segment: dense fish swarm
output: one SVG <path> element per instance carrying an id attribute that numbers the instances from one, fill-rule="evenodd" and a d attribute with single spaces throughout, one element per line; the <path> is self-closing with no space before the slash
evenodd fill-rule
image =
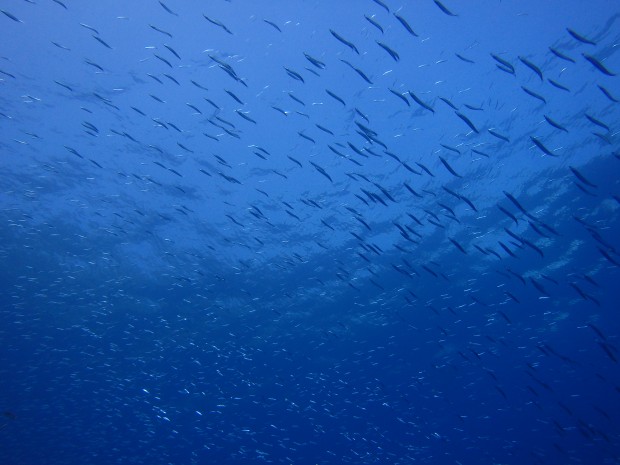
<path id="1" fill-rule="evenodd" d="M 13 0 L 0 8 L 1 287 L 0 463 L 323 464 L 612 464 L 620 462 L 620 327 L 618 282 L 620 278 L 620 3 L 609 1 L 338 1 L 330 2 Z"/>

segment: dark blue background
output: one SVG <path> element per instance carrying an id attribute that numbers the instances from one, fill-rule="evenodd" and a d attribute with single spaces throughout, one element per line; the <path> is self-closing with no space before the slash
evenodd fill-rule
<path id="1" fill-rule="evenodd" d="M 382 4 L 371 1 L 316 2 L 182 1 L 157 2 L 0 1 L 0 225 L 0 464 L 251 463 L 613 464 L 619 462 L 620 404 L 618 289 L 619 171 L 618 130 L 620 89 L 617 76 L 605 75 L 583 56 L 593 56 L 612 72 L 619 72 L 620 10 L 614 1 L 445 1 L 450 17 L 433 0 Z M 516 73 L 500 69 L 493 55 L 511 63 Z M 359 54 L 335 38 L 330 29 L 355 45 Z M 324 70 L 313 65 L 303 53 L 324 62 Z M 395 15 L 405 19 L 418 36 L 409 33 Z M 399 53 L 394 61 L 377 41 Z M 547 123 L 545 116 L 567 128 L 564 132 Z M 474 132 L 449 105 L 473 122 Z M 567 27 L 596 44 L 580 42 Z M 408 91 L 433 109 L 417 105 Z M 549 46 L 574 60 L 559 59 Z M 217 61 L 234 69 L 236 80 Z M 544 154 L 532 136 L 553 154 Z M 526 62 L 542 70 L 542 80 Z"/>

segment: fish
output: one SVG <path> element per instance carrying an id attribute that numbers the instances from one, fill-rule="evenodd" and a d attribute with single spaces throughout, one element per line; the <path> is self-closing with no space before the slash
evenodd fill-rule
<path id="1" fill-rule="evenodd" d="M 598 119 L 592 116 L 587 113 L 585 113 L 586 118 L 591 122 L 596 125 L 604 129 L 608 132 L 612 130 L 610 128 L 609 126 Z"/>
<path id="2" fill-rule="evenodd" d="M 399 54 L 390 47 L 383 43 L 379 41 L 375 41 L 378 45 L 390 55 L 394 61 L 399 62 L 400 58 Z"/>
<path id="3" fill-rule="evenodd" d="M 19 23 L 23 23 L 24 22 L 11 13 L 7 11 L 0 9 L 0 13 L 1 12 L 7 17 L 14 21 Z"/>
<path id="4" fill-rule="evenodd" d="M 224 89 L 225 92 L 238 103 L 242 105 L 245 105 L 245 103 L 238 97 L 232 92 L 228 90 Z"/>
<path id="5" fill-rule="evenodd" d="M 462 153 L 457 148 L 441 143 L 440 145 L 444 148 L 452 152 L 456 153 L 460 155 Z"/>
<path id="6" fill-rule="evenodd" d="M 576 32 L 570 28 L 566 28 L 566 31 L 574 38 L 578 41 L 585 44 L 592 45 L 597 45 L 596 42 L 595 42 Z"/>
<path id="7" fill-rule="evenodd" d="M 525 65 L 537 74 L 542 82 L 544 80 L 542 71 L 541 71 L 539 67 L 527 59 L 521 56 L 518 56 L 519 60 Z"/>
<path id="8" fill-rule="evenodd" d="M 421 195 L 412 188 L 408 183 L 405 182 L 403 183 L 405 187 L 410 193 L 419 198 L 422 198 L 422 195 Z"/>
<path id="9" fill-rule="evenodd" d="M 207 16 L 203 13 L 203 17 L 209 22 L 221 28 L 229 34 L 233 35 L 233 32 L 222 23 L 219 21 L 211 18 Z"/>
<path id="10" fill-rule="evenodd" d="M 548 80 L 550 84 L 559 89 L 562 90 L 569 92 L 570 92 L 570 89 L 554 80 L 553 80 L 549 78 Z"/>
<path id="11" fill-rule="evenodd" d="M 530 135 L 530 140 L 544 153 L 549 156 L 557 157 L 536 137 Z"/>
<path id="12" fill-rule="evenodd" d="M 424 102 L 411 91 L 408 91 L 408 93 L 413 100 L 419 105 L 425 109 L 432 112 L 433 113 L 435 113 L 435 110 L 429 105 Z"/>
<path id="13" fill-rule="evenodd" d="M 324 69 L 326 67 L 325 63 L 324 63 L 308 54 L 304 52 L 304 55 L 307 60 L 316 67 L 320 69 Z"/>
<path id="14" fill-rule="evenodd" d="M 415 162 L 419 167 L 432 177 L 435 177 L 431 171 L 424 165 L 419 162 Z"/>
<path id="15" fill-rule="evenodd" d="M 281 33 L 282 31 L 278 25 L 271 21 L 266 19 L 263 19 L 263 21 L 267 24 L 271 26 L 279 32 Z"/>
<path id="16" fill-rule="evenodd" d="M 455 17 L 459 15 L 455 14 L 448 9 L 443 3 L 438 0 L 433 0 L 434 2 L 443 13 L 449 16 Z"/>
<path id="17" fill-rule="evenodd" d="M 461 55 L 457 53 L 455 53 L 455 56 L 461 60 L 461 61 L 472 64 L 474 64 L 476 63 L 472 60 Z"/>
<path id="18" fill-rule="evenodd" d="M 364 72 L 357 68 L 347 61 L 341 59 L 341 63 L 342 62 L 346 64 L 358 74 L 363 80 L 372 85 L 373 83 Z"/>
<path id="19" fill-rule="evenodd" d="M 544 115 L 545 120 L 552 126 L 556 128 L 565 132 L 568 132 L 568 130 L 563 126 L 556 122 L 546 115 Z"/>
<path id="20" fill-rule="evenodd" d="M 556 56 L 561 59 L 572 63 L 576 63 L 576 60 L 555 49 L 551 47 L 549 47 L 549 50 Z"/>
<path id="21" fill-rule="evenodd" d="M 419 37 L 418 36 L 413 30 L 408 23 L 402 16 L 398 15 L 395 13 L 393 13 L 394 16 L 405 29 L 410 34 L 415 37 Z"/>
<path id="22" fill-rule="evenodd" d="M 478 134 L 480 130 L 478 130 L 470 119 L 461 113 L 455 110 L 455 114 L 463 121 L 468 125 L 471 130 Z"/>
<path id="23" fill-rule="evenodd" d="M 440 161 L 449 172 L 456 177 L 462 178 L 460 177 L 463 177 L 454 171 L 454 170 L 443 157 L 439 156 Z"/>
<path id="24" fill-rule="evenodd" d="M 172 34 L 157 27 L 153 25 L 149 24 L 149 27 L 154 30 L 169 37 L 169 38 L 173 38 Z"/>
<path id="25" fill-rule="evenodd" d="M 455 240 L 451 238 L 449 238 L 449 239 L 454 246 L 461 252 L 466 255 L 467 255 L 467 253 L 465 249 Z"/>
<path id="26" fill-rule="evenodd" d="M 170 51 L 174 56 L 180 60 L 181 60 L 181 56 L 170 46 L 166 44 L 164 44 L 164 47 Z"/>
<path id="27" fill-rule="evenodd" d="M 518 258 L 517 257 L 503 242 L 499 241 L 498 242 L 499 244 L 506 253 L 510 256 L 514 258 Z"/>
<path id="28" fill-rule="evenodd" d="M 168 67 L 173 68 L 174 68 L 172 64 L 169 61 L 162 57 L 156 54 L 154 54 L 155 57 L 167 65 Z"/>
<path id="29" fill-rule="evenodd" d="M 344 106 L 346 106 L 346 104 L 344 100 L 331 91 L 327 89 L 324 91 L 330 96 L 339 102 Z"/>
<path id="30" fill-rule="evenodd" d="M 587 179 L 575 168 L 571 166 L 569 166 L 569 168 L 574 175 L 583 183 L 591 187 L 595 188 L 599 187 L 595 184 L 594 184 Z"/>
<path id="31" fill-rule="evenodd" d="M 406 97 L 404 95 L 397 91 L 390 88 L 391 89 L 388 89 L 392 94 L 396 96 L 403 101 L 404 101 L 409 108 L 410 104 Z"/>
<path id="32" fill-rule="evenodd" d="M 160 0 L 159 3 L 165 11 L 174 16 L 179 16 L 176 12 L 172 11 L 167 5 Z"/>
<path id="33" fill-rule="evenodd" d="M 389 8 L 385 3 L 380 0 L 373 0 L 375 3 L 379 5 L 383 8 L 389 13 L 390 9 Z"/>
<path id="34" fill-rule="evenodd" d="M 596 58 L 588 54 L 584 53 L 582 53 L 583 58 L 584 58 L 590 63 L 599 71 L 604 74 L 608 76 L 616 76 L 616 73 L 610 71 L 609 69 L 605 67 L 605 65 Z"/>
<path id="35" fill-rule="evenodd" d="M 298 73 L 286 67 L 284 67 L 285 70 L 288 75 L 294 79 L 299 81 L 303 83 L 305 83 L 305 82 L 302 76 Z"/>
<path id="36" fill-rule="evenodd" d="M 600 85 L 597 85 L 598 87 L 605 96 L 611 101 L 615 103 L 619 103 L 620 101 L 611 94 L 609 90 L 608 90 L 604 87 Z"/>
<path id="37" fill-rule="evenodd" d="M 493 59 L 497 61 L 500 66 L 500 69 L 504 70 L 510 73 L 511 74 L 516 74 L 513 65 L 506 60 L 492 53 L 490 54 Z"/>
<path id="38" fill-rule="evenodd" d="M 311 161 L 310 164 L 321 174 L 325 177 L 331 182 L 333 183 L 333 179 L 331 177 L 322 167 L 315 163 Z"/>
<path id="39" fill-rule="evenodd" d="M 333 37 L 337 39 L 340 42 L 348 47 L 357 54 L 360 55 L 359 51 L 355 45 L 351 42 L 345 39 L 337 33 L 331 29 L 329 29 L 329 30 Z"/>
<path id="40" fill-rule="evenodd" d="M 239 110 L 235 110 L 236 113 L 241 117 L 246 120 L 255 124 L 257 124 L 257 122 L 245 113 Z"/>
<path id="41" fill-rule="evenodd" d="M 546 104 L 547 102 L 545 98 L 539 94 L 538 94 L 531 90 L 523 86 L 521 86 L 521 89 L 527 94 L 541 101 Z"/>
<path id="42" fill-rule="evenodd" d="M 318 124 L 315 124 L 316 127 L 322 131 L 333 136 L 334 136 L 334 133 L 330 130 Z"/>
<path id="43" fill-rule="evenodd" d="M 514 221 L 517 226 L 518 224 L 518 219 L 511 213 L 502 207 L 503 206 L 498 205 L 497 208 L 501 211 L 507 216 Z"/>
<path id="44" fill-rule="evenodd" d="M 91 36 L 101 44 L 104 46 L 109 49 L 113 49 L 112 48 L 109 44 L 99 37 L 95 35 L 93 35 Z"/>
<path id="45" fill-rule="evenodd" d="M 383 28 L 374 18 L 375 17 L 370 17 L 366 15 L 364 15 L 365 19 L 371 24 L 379 30 L 382 34 L 384 33 L 384 29 Z"/>
<path id="46" fill-rule="evenodd" d="M 493 136 L 498 138 L 506 142 L 510 142 L 510 140 L 507 136 L 503 135 L 492 129 L 488 129 L 489 134 L 493 135 Z"/>

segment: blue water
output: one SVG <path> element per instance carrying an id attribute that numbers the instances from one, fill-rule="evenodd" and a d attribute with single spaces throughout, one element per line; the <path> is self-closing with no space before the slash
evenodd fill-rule
<path id="1" fill-rule="evenodd" d="M 615 1 L 370 1 L 149 1 L 5 0 L 0 2 L 0 342 L 0 464 L 515 464 L 620 464 L 620 292 L 620 5 Z"/>

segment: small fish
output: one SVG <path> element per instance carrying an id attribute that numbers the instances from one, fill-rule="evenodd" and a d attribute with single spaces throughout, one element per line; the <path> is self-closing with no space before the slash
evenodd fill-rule
<path id="1" fill-rule="evenodd" d="M 502 207 L 503 206 L 498 205 L 497 208 L 501 211 L 515 222 L 516 225 L 518 225 L 518 221 L 516 217 L 517 216 L 515 216 L 507 210 Z"/>
<path id="2" fill-rule="evenodd" d="M 467 63 L 474 64 L 476 63 L 473 60 L 466 58 L 461 55 L 457 53 L 454 54 L 461 60 Z"/>
<path id="3" fill-rule="evenodd" d="M 318 124 L 315 124 L 316 127 L 321 130 L 333 136 L 334 136 L 334 133 L 330 130 Z"/>
<path id="4" fill-rule="evenodd" d="M 173 68 L 173 65 L 167 60 L 160 56 L 156 54 L 154 54 L 154 56 L 164 63 L 168 65 L 171 68 Z"/>
<path id="5" fill-rule="evenodd" d="M 341 59 L 342 62 L 346 64 L 352 69 L 369 84 L 373 84 L 371 80 L 367 77 L 365 73 L 359 69 L 355 67 L 350 63 L 348 61 L 344 60 Z"/>
<path id="6" fill-rule="evenodd" d="M 202 112 L 195 106 L 189 103 L 186 103 L 186 105 L 193 109 L 195 111 L 199 114 L 202 114 Z"/>
<path id="7" fill-rule="evenodd" d="M 439 156 L 440 161 L 441 161 L 444 166 L 450 173 L 456 177 L 457 177 L 461 178 L 462 176 L 456 173 L 454 170 L 443 157 Z"/>
<path id="8" fill-rule="evenodd" d="M 461 113 L 457 111 L 455 111 L 455 114 L 470 127 L 470 129 L 476 133 L 480 133 L 479 132 L 478 130 L 470 119 Z"/>
<path id="9" fill-rule="evenodd" d="M 399 54 L 391 48 L 385 44 L 381 42 L 377 41 L 375 41 L 378 45 L 390 55 L 394 60 L 398 62 L 400 58 Z"/>
<path id="10" fill-rule="evenodd" d="M 408 91 L 408 93 L 415 102 L 427 110 L 433 112 L 431 113 L 435 113 L 435 110 L 429 105 L 424 102 L 411 91 Z"/>
<path id="11" fill-rule="evenodd" d="M 206 20 L 215 25 L 221 28 L 231 35 L 233 34 L 230 29 L 227 28 L 224 24 L 219 21 L 208 17 L 204 14 L 203 15 L 203 16 Z"/>
<path id="12" fill-rule="evenodd" d="M 449 238 L 449 239 L 456 248 L 464 254 L 468 255 L 467 254 L 467 253 L 463 247 L 455 240 L 451 238 Z"/>
<path id="13" fill-rule="evenodd" d="M 384 33 L 384 30 L 382 26 L 372 17 L 370 17 L 366 15 L 364 15 L 365 19 L 374 26 L 382 32 L 380 33 Z"/>
<path id="14" fill-rule="evenodd" d="M 563 126 L 556 122 L 550 118 L 548 116 L 544 115 L 545 120 L 552 126 L 556 128 L 565 132 L 568 132 L 568 130 Z"/>
<path id="15" fill-rule="evenodd" d="M 51 43 L 57 47 L 64 50 L 68 51 L 72 50 L 71 49 L 56 42 L 52 41 Z"/>
<path id="16" fill-rule="evenodd" d="M 302 76 L 298 73 L 286 67 L 284 67 L 284 68 L 288 75 L 294 79 L 299 81 L 303 83 L 305 83 L 305 82 Z"/>
<path id="17" fill-rule="evenodd" d="M 455 17 L 459 15 L 455 14 L 452 12 L 444 5 L 438 0 L 433 0 L 434 2 L 443 13 L 449 16 L 452 16 Z"/>
<path id="18" fill-rule="evenodd" d="M 610 127 L 608 125 L 586 113 L 585 115 L 588 120 L 594 124 L 604 129 L 608 132 L 610 131 Z"/>
<path id="19" fill-rule="evenodd" d="M 176 16 L 180 16 L 178 14 L 173 11 L 165 4 L 160 0 L 159 3 L 165 11 L 172 15 Z"/>
<path id="20" fill-rule="evenodd" d="M 58 81 L 54 80 L 55 83 L 68 90 L 72 92 L 74 90 L 71 87 L 65 84 Z"/>
<path id="21" fill-rule="evenodd" d="M 344 100 L 332 92 L 330 90 L 326 89 L 326 93 L 336 100 L 340 102 L 343 106 L 346 106 L 346 104 Z"/>
<path id="22" fill-rule="evenodd" d="M 357 54 L 359 55 L 359 52 L 356 46 L 351 42 L 345 39 L 337 33 L 331 29 L 329 29 L 330 32 L 334 38 L 335 38 L 342 43 L 347 46 Z"/>
<path id="23" fill-rule="evenodd" d="M 548 80 L 550 84 L 559 89 L 562 90 L 569 92 L 570 92 L 570 89 L 554 80 L 549 78 Z"/>
<path id="24" fill-rule="evenodd" d="M 418 162 L 415 162 L 416 164 L 417 165 L 422 169 L 428 174 L 432 177 L 434 177 L 434 176 L 430 170 L 424 165 Z"/>
<path id="25" fill-rule="evenodd" d="M 0 9 L 0 13 L 1 12 L 6 16 L 16 22 L 22 23 L 24 22 L 9 12 Z"/>
<path id="26" fill-rule="evenodd" d="M 164 48 L 165 47 L 174 55 L 180 60 L 181 58 L 179 54 L 170 46 L 166 44 L 164 44 Z"/>
<path id="27" fill-rule="evenodd" d="M 316 143 L 316 141 L 312 138 L 306 135 L 302 132 L 298 132 L 298 135 L 307 140 L 313 143 Z"/>
<path id="28" fill-rule="evenodd" d="M 91 36 L 100 43 L 109 49 L 112 49 L 112 47 L 102 39 L 99 37 L 95 35 Z"/>
<path id="29" fill-rule="evenodd" d="M 590 55 L 583 53 L 582 52 L 582 56 L 589 62 L 597 69 L 602 73 L 609 76 L 616 76 L 616 73 L 614 73 L 609 70 L 597 59 Z"/>
<path id="30" fill-rule="evenodd" d="M 619 100 L 612 95 L 607 89 L 600 85 L 598 85 L 598 87 L 608 99 L 615 103 L 616 103 L 620 102 L 620 100 Z"/>
<path id="31" fill-rule="evenodd" d="M 390 92 L 399 98 L 406 103 L 407 106 L 410 107 L 410 104 L 407 98 L 402 94 L 392 89 L 388 89 Z"/>
<path id="32" fill-rule="evenodd" d="M 418 36 L 413 30 L 408 23 L 403 17 L 396 14 L 397 13 L 392 13 L 395 17 L 407 31 L 408 32 L 415 37 L 419 37 Z"/>
<path id="33" fill-rule="evenodd" d="M 300 161 L 290 156 L 287 156 L 289 159 L 298 165 L 299 165 L 299 167 L 303 168 L 303 166 Z"/>
<path id="34" fill-rule="evenodd" d="M 533 97 L 541 101 L 546 104 L 547 103 L 546 99 L 542 96 L 523 86 L 521 86 L 521 88 L 524 92 Z"/>
<path id="35" fill-rule="evenodd" d="M 165 35 L 166 35 L 171 38 L 173 37 L 172 34 L 157 27 L 153 25 L 149 24 L 150 27 L 154 30 Z"/>
<path id="36" fill-rule="evenodd" d="M 503 242 L 499 241 L 498 242 L 499 244 L 505 252 L 509 255 L 514 258 L 518 258 L 517 257 Z"/>
<path id="37" fill-rule="evenodd" d="M 390 11 L 388 6 L 380 0 L 373 0 L 374 2 L 382 7 L 388 12 Z"/>
<path id="38" fill-rule="evenodd" d="M 308 54 L 304 52 L 304 55 L 308 61 L 314 65 L 316 67 L 320 69 L 324 69 L 326 67 L 325 63 L 324 63 Z"/>
<path id="39" fill-rule="evenodd" d="M 462 153 L 457 148 L 441 143 L 440 145 L 444 148 L 448 150 L 458 154 L 460 155 Z"/>
<path id="40" fill-rule="evenodd" d="M 463 195 L 460 195 L 461 200 L 462 200 L 469 205 L 468 206 L 475 212 L 479 212 L 478 211 L 474 204 L 468 198 Z"/>
<path id="41" fill-rule="evenodd" d="M 569 166 L 569 168 L 574 175 L 583 183 L 591 187 L 596 188 L 597 188 L 597 185 L 592 183 L 587 179 L 575 168 L 571 166 Z"/>
<path id="42" fill-rule="evenodd" d="M 241 105 L 245 105 L 245 103 L 238 98 L 234 93 L 228 90 L 224 89 L 227 94 Z"/>
<path id="43" fill-rule="evenodd" d="M 596 42 L 593 41 L 589 39 L 569 28 L 566 28 L 567 32 L 574 38 L 580 42 L 591 45 L 596 45 Z"/>
<path id="44" fill-rule="evenodd" d="M 278 25 L 271 21 L 266 19 L 263 19 L 264 22 L 268 24 L 274 28 L 279 32 L 283 32 L 282 31 Z"/>
<path id="45" fill-rule="evenodd" d="M 501 134 L 492 129 L 488 129 L 488 132 L 495 137 L 496 137 L 506 142 L 510 142 L 510 140 L 508 137 Z"/>
<path id="46" fill-rule="evenodd" d="M 512 64 L 500 57 L 492 53 L 491 52 L 491 57 L 497 61 L 501 66 L 500 68 L 501 70 L 503 66 L 503 69 L 511 74 L 515 74 L 515 70 Z"/>
<path id="47" fill-rule="evenodd" d="M 241 117 L 246 120 L 255 124 L 257 124 L 257 122 L 246 114 L 247 113 L 242 112 L 239 110 L 235 110 L 236 113 Z"/>
<path id="48" fill-rule="evenodd" d="M 333 180 L 331 177 L 322 167 L 315 163 L 311 161 L 310 163 L 315 169 L 329 180 L 331 181 L 329 182 L 333 182 Z"/>
<path id="49" fill-rule="evenodd" d="M 519 60 L 538 75 L 541 81 L 543 81 L 543 74 L 539 67 L 534 64 L 525 58 L 520 56 L 519 55 Z"/>
<path id="50" fill-rule="evenodd" d="M 549 49 L 553 54 L 559 58 L 572 63 L 576 63 L 576 61 L 574 59 L 551 47 L 549 47 Z"/>
<path id="51" fill-rule="evenodd" d="M 544 145 L 539 139 L 533 136 L 530 136 L 531 141 L 544 153 L 547 155 L 552 156 L 556 156 L 548 149 Z"/>

